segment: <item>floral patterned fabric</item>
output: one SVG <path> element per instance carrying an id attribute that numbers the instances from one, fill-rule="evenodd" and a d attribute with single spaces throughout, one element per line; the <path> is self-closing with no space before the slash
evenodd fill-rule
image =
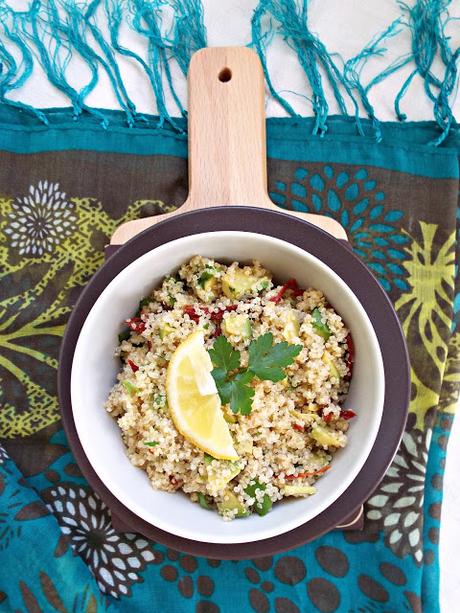
<path id="1" fill-rule="evenodd" d="M 459 386 L 458 288 L 456 284 L 460 142 L 453 136 L 440 148 L 429 147 L 433 128 L 427 124 L 405 130 L 383 125 L 383 143 L 352 135 L 350 125 L 335 119 L 326 137 L 310 137 L 310 120 L 273 120 L 268 122 L 269 192 L 280 207 L 332 216 L 345 226 L 353 249 L 369 265 L 393 301 L 408 341 L 412 372 L 412 392 L 407 425 L 400 449 L 385 477 L 365 506 L 365 523 L 363 531 L 333 532 L 296 550 L 273 557 L 236 562 L 203 559 L 172 551 L 137 534 L 119 532 L 112 526 L 110 511 L 86 482 L 72 456 L 61 425 L 56 389 L 58 350 L 66 322 L 79 293 L 103 261 L 103 248 L 117 225 L 129 219 L 172 210 L 184 200 L 187 189 L 186 136 L 147 123 L 144 128 L 126 128 L 115 112 L 107 130 L 85 116 L 69 123 L 69 113 L 55 112 L 49 128 L 37 131 L 33 118 L 0 110 L 0 414 L 0 611 L 131 611 L 157 610 L 211 612 L 243 611 L 295 613 L 301 611 L 438 611 L 438 541 L 445 453 Z"/>

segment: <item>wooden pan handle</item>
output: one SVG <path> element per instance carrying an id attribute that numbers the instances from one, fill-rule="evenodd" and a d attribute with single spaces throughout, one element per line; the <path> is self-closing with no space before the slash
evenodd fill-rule
<path id="1" fill-rule="evenodd" d="M 189 139 L 189 194 L 187 200 L 178 210 L 171 213 L 130 221 L 119 227 L 112 236 L 111 244 L 122 244 L 144 229 L 165 219 L 191 210 L 219 205 L 248 205 L 280 211 L 269 199 L 267 188 L 266 159 L 265 116 L 264 106 L 265 100 L 264 77 L 260 61 L 256 53 L 245 47 L 203 48 L 194 54 L 191 60 L 188 77 Z M 339 223 L 326 217 L 288 211 L 284 212 L 311 222 L 339 238 L 347 239 L 346 233 Z"/>
<path id="2" fill-rule="evenodd" d="M 190 65 L 189 82 L 189 196 L 184 206 L 187 210 L 210 206 L 235 204 L 242 205 L 271 206 L 267 192 L 264 96 L 264 79 L 259 57 L 252 51 L 243 47 L 203 49 L 194 54 Z"/>

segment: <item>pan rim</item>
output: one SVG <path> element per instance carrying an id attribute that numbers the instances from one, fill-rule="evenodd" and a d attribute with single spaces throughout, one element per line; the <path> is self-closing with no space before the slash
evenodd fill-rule
<path id="1" fill-rule="evenodd" d="M 95 274 L 80 296 L 69 320 L 61 348 L 58 385 L 64 425 L 71 447 L 88 481 L 119 518 L 128 526 L 158 541 L 186 552 L 209 557 L 239 559 L 283 551 L 305 543 L 328 531 L 356 511 L 379 483 L 398 448 L 406 420 L 410 389 L 408 354 L 401 327 L 388 297 L 368 269 L 351 250 L 340 241 L 309 223 L 280 212 L 245 206 L 226 207 L 218 206 L 207 209 L 192 211 L 164 221 L 144 231 L 119 248 Z M 164 532 L 142 520 L 121 504 L 101 483 L 84 454 L 75 429 L 70 402 L 70 370 L 80 327 L 100 294 L 121 269 L 144 253 L 175 238 L 188 235 L 221 230 L 251 231 L 275 237 L 304 249 L 307 241 L 309 252 L 324 262 L 343 278 L 362 303 L 375 329 L 384 360 L 385 378 L 389 377 L 393 385 L 386 385 L 384 411 L 380 428 L 384 427 L 385 409 L 391 413 L 391 419 L 386 421 L 385 442 L 380 442 L 380 430 L 371 452 L 363 468 L 350 486 L 333 504 L 307 523 L 281 535 L 258 541 L 228 545 L 189 540 Z M 371 474 L 361 475 L 374 454 Z M 388 345 L 388 336 L 391 336 L 392 356 L 381 344 Z M 377 328 L 374 318 L 380 320 Z M 379 315 L 375 310 L 377 303 L 379 308 Z M 352 272 L 355 280 L 349 279 Z"/>
<path id="2" fill-rule="evenodd" d="M 378 342 L 373 326 L 359 300 L 345 283 L 319 259 L 297 246 L 277 238 L 246 231 L 216 231 L 196 234 L 171 241 L 153 249 L 133 261 L 113 278 L 95 302 L 84 323 L 77 341 L 71 371 L 71 399 L 74 423 L 82 446 L 96 473 L 101 480 L 123 504 L 144 520 L 161 529 L 185 538 L 201 540 L 222 545 L 262 540 L 283 534 L 305 523 L 320 513 L 337 499 L 353 481 L 364 465 L 376 439 L 383 410 L 384 386 L 383 362 Z M 361 332 L 368 335 L 366 344 L 369 350 L 369 361 L 376 360 L 373 381 L 375 398 L 372 402 L 376 417 L 367 422 L 366 434 L 357 445 L 356 435 L 346 455 L 353 457 L 353 466 L 346 471 L 339 471 L 340 479 L 331 487 L 322 482 L 318 493 L 310 507 L 302 509 L 301 501 L 296 501 L 295 517 L 288 518 L 289 513 L 283 514 L 281 506 L 276 505 L 276 513 L 269 516 L 268 521 L 261 521 L 254 514 L 250 521 L 232 523 L 236 530 L 229 529 L 225 522 L 219 520 L 220 532 L 211 534 L 209 524 L 201 534 L 198 527 L 171 515 L 163 509 L 154 510 L 162 503 L 145 504 L 145 498 L 136 496 L 136 490 L 126 486 L 126 481 L 118 480 L 117 472 L 113 473 L 112 462 L 107 462 L 107 455 L 98 453 L 99 446 L 88 441 L 94 436 L 94 424 L 89 428 L 88 414 L 83 418 L 81 410 L 92 406 L 95 412 L 98 406 L 82 399 L 89 387 L 80 385 L 82 381 L 87 381 L 91 375 L 87 370 L 87 352 L 99 330 L 99 322 L 90 334 L 87 325 L 105 319 L 116 288 L 129 283 L 129 279 L 136 277 L 140 270 L 151 270 L 152 263 L 162 259 L 165 250 L 180 253 L 188 248 L 189 240 L 194 241 L 194 251 L 204 254 L 199 250 L 204 244 L 211 255 L 222 240 L 257 240 L 258 245 L 295 256 L 298 270 L 305 266 L 319 267 L 322 275 L 331 278 L 357 309 L 354 321 L 360 320 L 366 329 Z M 212 515 L 211 519 L 219 517 Z"/>

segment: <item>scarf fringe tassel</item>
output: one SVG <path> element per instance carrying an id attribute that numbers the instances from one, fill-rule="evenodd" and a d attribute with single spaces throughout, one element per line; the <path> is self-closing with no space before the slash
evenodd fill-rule
<path id="1" fill-rule="evenodd" d="M 175 121 L 174 116 L 187 116 L 175 86 L 172 69 L 173 62 L 185 78 L 192 53 L 207 45 L 201 0 L 31 0 L 27 10 L 20 11 L 11 7 L 16 2 L 0 0 L 0 103 L 34 114 L 44 124 L 48 123 L 47 113 L 18 100 L 20 90 L 31 77 L 38 62 L 50 82 L 69 99 L 76 119 L 82 113 L 93 114 L 105 128 L 111 123 L 108 114 L 87 104 L 88 97 L 100 81 L 103 71 L 129 127 L 149 122 L 148 118 L 137 111 L 123 78 L 121 58 L 127 58 L 141 69 L 147 77 L 155 100 L 158 117 L 157 128 L 167 123 L 175 130 L 182 132 L 182 122 Z M 410 6 L 398 1 L 401 15 L 378 34 L 354 57 L 345 60 L 330 51 L 309 26 L 309 0 L 260 0 L 252 16 L 252 46 L 259 54 L 270 93 L 290 116 L 299 115 L 273 83 L 267 65 L 267 51 L 275 37 L 281 37 L 291 48 L 305 74 L 311 94 L 309 100 L 314 116 L 313 134 L 326 135 L 330 112 L 328 97 L 333 96 L 341 115 L 353 118 L 358 134 L 382 141 L 382 130 L 371 100 L 371 90 L 391 75 L 402 71 L 401 85 L 394 102 L 395 118 L 404 122 L 408 115 L 402 110 L 407 93 L 416 78 L 423 79 L 425 93 L 433 108 L 433 117 L 439 128 L 439 136 L 431 143 L 438 147 L 457 126 L 452 110 L 452 101 L 457 91 L 460 48 L 452 50 L 446 28 L 450 21 L 448 10 L 451 0 L 418 0 Z M 374 57 L 384 58 L 389 44 L 404 31 L 410 31 L 411 51 L 393 61 L 365 84 L 363 73 Z M 76 56 L 84 61 L 89 75 L 81 88 L 72 83 L 71 72 Z M 127 35 L 140 39 L 133 47 L 145 49 L 138 52 L 123 45 L 120 40 Z M 370 123 L 359 120 L 364 115 L 370 119 Z"/>

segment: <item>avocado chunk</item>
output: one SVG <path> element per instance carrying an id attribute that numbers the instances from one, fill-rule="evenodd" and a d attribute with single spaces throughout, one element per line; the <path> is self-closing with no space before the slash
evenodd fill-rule
<path id="1" fill-rule="evenodd" d="M 323 317 L 319 309 L 315 308 L 311 313 L 312 317 L 312 325 L 316 333 L 326 340 L 328 340 L 331 335 L 331 332 L 327 324 L 323 321 Z"/>
<path id="2" fill-rule="evenodd" d="M 127 392 L 132 395 L 136 394 L 140 391 L 139 390 L 134 384 L 127 380 L 122 380 L 121 383 Z"/>
<path id="3" fill-rule="evenodd" d="M 312 495 L 316 493 L 316 488 L 312 486 L 308 485 L 286 485 L 284 488 L 284 496 L 296 496 L 301 497 L 308 496 Z"/>
<path id="4" fill-rule="evenodd" d="M 222 501 L 217 502 L 217 507 L 220 513 L 223 514 L 227 511 L 237 510 L 235 517 L 240 518 L 245 517 L 249 515 L 249 513 L 234 493 L 230 490 L 226 490 L 223 497 Z"/>
<path id="5" fill-rule="evenodd" d="M 318 442 L 321 446 L 342 447 L 343 443 L 338 434 L 330 429 L 321 426 L 317 425 L 312 429 L 311 434 L 312 438 Z"/>
<path id="6" fill-rule="evenodd" d="M 208 491 L 217 492 L 223 490 L 228 483 L 242 471 L 241 463 L 224 460 L 215 460 L 206 463 L 206 467 L 208 482 Z"/>
<path id="7" fill-rule="evenodd" d="M 322 361 L 329 366 L 329 369 L 331 377 L 335 377 L 340 381 L 341 377 L 334 360 L 333 358 L 328 351 L 325 351 L 322 357 Z"/>
<path id="8" fill-rule="evenodd" d="M 175 329 L 168 323 L 164 322 L 160 325 L 159 330 L 159 335 L 161 340 L 162 340 Z"/>
<path id="9" fill-rule="evenodd" d="M 238 300 L 244 297 L 249 296 L 256 295 L 263 290 L 268 288 L 270 280 L 267 276 L 259 277 L 251 274 L 247 274 L 244 270 L 238 267 L 230 267 L 222 278 L 222 290 L 225 296 Z"/>
<path id="10" fill-rule="evenodd" d="M 217 285 L 217 281 L 216 277 L 217 269 L 211 266 L 207 266 L 198 279 L 198 286 L 202 288 L 206 292 L 212 292 Z"/>
<path id="11" fill-rule="evenodd" d="M 237 444 L 237 450 L 240 455 L 247 454 L 251 454 L 253 449 L 253 443 L 252 439 L 249 438 Z"/>
<path id="12" fill-rule="evenodd" d="M 286 312 L 283 318 L 284 325 L 283 329 L 282 334 L 285 340 L 290 343 L 295 343 L 296 340 L 298 340 L 300 329 L 300 323 L 298 318 L 295 312 L 291 310 Z"/>
<path id="13" fill-rule="evenodd" d="M 243 314 L 229 314 L 223 319 L 222 326 L 222 330 L 226 336 L 231 335 L 235 335 L 240 336 L 243 338 L 249 338 L 252 333 L 252 329 L 250 320 L 248 316 Z"/>
<path id="14" fill-rule="evenodd" d="M 199 298 L 205 302 L 209 302 L 216 298 L 218 287 L 218 270 L 213 266 L 207 264 L 205 268 L 199 277 L 194 288 L 195 293 Z"/>

